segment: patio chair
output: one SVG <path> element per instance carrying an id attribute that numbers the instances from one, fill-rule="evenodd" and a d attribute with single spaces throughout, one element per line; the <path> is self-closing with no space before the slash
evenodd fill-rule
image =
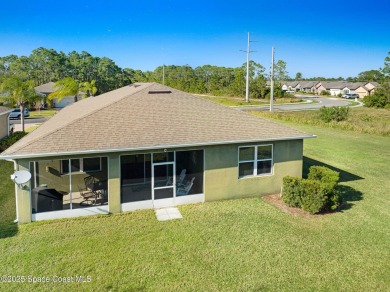
<path id="1" fill-rule="evenodd" d="M 183 182 L 186 175 L 186 169 L 183 169 L 180 174 L 177 178 L 176 182 L 176 186 L 178 187 L 183 185 Z M 173 182 L 173 177 L 171 176 L 169 176 L 166 183 L 166 186 L 172 186 Z"/>
<path id="2" fill-rule="evenodd" d="M 193 185 L 193 183 L 195 179 L 195 177 L 194 176 L 191 180 L 181 186 L 177 188 L 176 195 L 179 196 L 183 196 L 188 195 Z"/>
<path id="3" fill-rule="evenodd" d="M 186 169 L 183 169 L 180 174 L 177 178 L 176 184 L 178 188 L 179 187 L 182 186 L 186 175 Z"/>
<path id="4" fill-rule="evenodd" d="M 99 197 L 99 193 L 95 191 L 95 186 L 97 182 L 94 176 L 88 176 L 84 178 L 84 182 L 85 186 L 84 188 L 79 188 L 80 195 L 83 197 L 83 201 L 79 203 L 82 207 L 83 204 L 84 206 L 89 205 L 95 205 L 96 203 L 97 198 Z"/>

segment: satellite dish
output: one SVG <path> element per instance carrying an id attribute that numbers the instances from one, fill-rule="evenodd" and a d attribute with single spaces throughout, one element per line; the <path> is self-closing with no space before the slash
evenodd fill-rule
<path id="1" fill-rule="evenodd" d="M 28 182 L 31 178 L 31 173 L 29 171 L 21 170 L 22 171 L 17 171 L 13 174 L 11 176 L 11 180 L 15 181 L 13 182 L 19 185 Z"/>

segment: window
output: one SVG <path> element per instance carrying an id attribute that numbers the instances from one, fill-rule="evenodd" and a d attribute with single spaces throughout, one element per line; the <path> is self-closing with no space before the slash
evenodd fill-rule
<path id="1" fill-rule="evenodd" d="M 101 159 L 102 158 L 99 157 L 95 158 L 91 158 L 71 159 L 70 161 L 71 173 L 90 172 L 94 172 L 101 171 Z M 69 174 L 69 160 L 61 160 L 61 174 Z"/>
<path id="2" fill-rule="evenodd" d="M 249 176 L 257 176 L 267 174 L 272 174 L 273 158 L 273 145 L 269 145 L 249 146 L 239 147 L 239 178 Z"/>

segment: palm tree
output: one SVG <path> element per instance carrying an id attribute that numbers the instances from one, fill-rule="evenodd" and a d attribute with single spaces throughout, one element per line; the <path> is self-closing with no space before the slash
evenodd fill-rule
<path id="1" fill-rule="evenodd" d="M 66 78 L 60 80 L 56 82 L 55 81 L 55 85 L 56 91 L 48 95 L 49 100 L 53 100 L 55 97 L 59 103 L 64 97 L 69 96 L 74 96 L 74 101 L 77 102 L 77 96 L 80 90 L 80 85 L 77 81 L 70 77 L 66 77 Z"/>
<path id="2" fill-rule="evenodd" d="M 97 80 L 91 80 L 91 82 L 82 82 L 80 85 L 80 90 L 85 93 L 87 97 L 90 97 L 95 95 L 97 91 L 97 89 L 95 85 L 96 81 Z"/>
<path id="3" fill-rule="evenodd" d="M 54 83 L 57 90 L 52 93 L 48 96 L 49 100 L 56 98 L 58 102 L 63 98 L 67 96 L 74 96 L 74 101 L 77 102 L 78 100 L 77 98 L 78 94 L 81 94 L 83 98 L 93 96 L 97 92 L 97 88 L 95 86 L 95 79 L 90 82 L 83 82 L 79 83 L 74 79 L 70 77 L 67 77 Z"/>
<path id="4" fill-rule="evenodd" d="M 24 111 L 27 103 L 34 104 L 38 99 L 42 98 L 35 92 L 34 85 L 32 80 L 23 81 L 20 77 L 14 75 L 14 76 L 5 77 L 0 85 L 0 98 L 6 102 L 15 105 L 19 106 L 21 114 L 21 119 L 22 129 L 23 133 L 25 129 L 24 120 Z"/>

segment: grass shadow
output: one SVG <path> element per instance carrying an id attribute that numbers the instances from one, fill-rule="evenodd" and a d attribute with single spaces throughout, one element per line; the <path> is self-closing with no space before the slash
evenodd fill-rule
<path id="1" fill-rule="evenodd" d="M 16 236 L 18 232 L 18 225 L 13 223 L 7 225 L 5 224 L 0 225 L 0 239 Z"/>
<path id="2" fill-rule="evenodd" d="M 312 159 L 308 157 L 304 156 L 303 159 L 303 178 L 307 178 L 309 172 L 309 168 L 312 166 L 324 166 L 332 170 L 336 171 L 340 173 L 340 183 L 364 179 L 363 177 L 358 176 L 354 174 L 340 169 L 330 165 L 317 160 Z"/>
<path id="3" fill-rule="evenodd" d="M 363 193 L 349 186 L 343 185 L 338 185 L 337 188 L 340 193 L 340 196 L 342 200 L 342 202 L 337 211 L 341 211 L 341 212 L 345 210 L 351 209 L 354 204 L 353 202 L 359 201 L 363 199 Z"/>
<path id="4" fill-rule="evenodd" d="M 303 159 L 303 178 L 307 178 L 309 171 L 310 166 L 324 166 L 332 170 L 336 171 L 340 173 L 340 183 L 353 181 L 365 179 L 361 177 L 354 174 L 340 169 L 325 163 L 312 159 L 308 157 L 304 156 Z M 363 199 L 363 193 L 349 186 L 345 185 L 338 185 L 337 188 L 340 193 L 340 195 L 342 202 L 337 211 L 342 211 L 350 209 L 354 204 L 350 202 L 359 201 Z"/>
<path id="5" fill-rule="evenodd" d="M 15 192 L 14 183 L 11 181 L 10 176 L 14 171 L 14 167 L 12 162 L 0 160 L 0 223 L 0 239 L 9 237 L 16 236 L 18 232 L 18 225 L 13 223 L 13 221 L 16 217 Z"/>

